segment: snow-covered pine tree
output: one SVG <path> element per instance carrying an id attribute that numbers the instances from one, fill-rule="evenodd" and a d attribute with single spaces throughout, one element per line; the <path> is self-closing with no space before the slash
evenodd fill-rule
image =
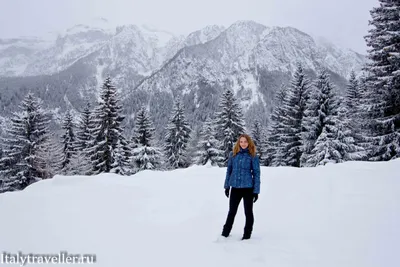
<path id="1" fill-rule="evenodd" d="M 149 114 L 144 106 L 137 112 L 136 118 L 133 139 L 135 146 L 132 150 L 132 160 L 134 167 L 135 171 L 148 170 L 154 170 L 159 168 L 161 164 L 161 160 L 162 156 L 161 150 L 157 147 L 155 147 L 154 140 L 155 129 L 152 122 Z"/>
<path id="2" fill-rule="evenodd" d="M 255 120 L 255 122 L 254 122 L 251 135 L 256 147 L 256 153 L 261 159 L 263 156 L 263 151 L 265 150 L 263 146 L 264 146 L 265 143 L 264 138 L 265 136 L 264 129 L 259 120 Z"/>
<path id="3" fill-rule="evenodd" d="M 20 106 L 21 111 L 13 113 L 11 120 L 11 127 L 7 129 L 7 136 L 4 142 L 5 149 L 4 150 L 5 155 L 1 160 L 1 165 L 3 166 L 2 175 L 4 175 L 3 188 L 4 191 L 10 191 L 21 190 L 33 183 L 42 179 L 50 178 L 50 174 L 46 170 L 45 159 L 41 157 L 41 151 L 49 136 L 49 132 L 48 127 L 50 120 L 49 116 L 42 108 L 40 99 L 35 98 L 32 93 L 28 93 L 22 102 Z"/>
<path id="4" fill-rule="evenodd" d="M 353 148 L 358 151 L 357 157 L 352 156 L 349 158 L 345 157 L 345 161 L 350 160 L 366 160 L 367 158 L 365 150 L 361 147 L 364 145 L 365 141 L 362 134 L 363 116 L 364 116 L 361 108 L 363 103 L 363 94 L 359 80 L 358 80 L 354 71 L 352 71 L 348 82 L 346 94 L 345 98 L 340 101 L 339 117 L 341 125 L 340 127 L 346 139 L 353 145 L 359 148 Z M 365 156 L 361 157 L 361 154 Z"/>
<path id="5" fill-rule="evenodd" d="M 284 99 L 287 97 L 286 88 L 283 84 L 280 89 L 276 94 L 274 104 L 274 108 L 271 114 L 270 123 L 267 128 L 267 132 L 264 147 L 263 155 L 260 160 L 266 166 L 281 166 L 282 160 L 280 156 L 284 153 L 278 150 L 281 148 L 282 139 L 285 129 L 283 123 L 283 119 L 286 115 L 286 112 L 283 106 Z"/>
<path id="6" fill-rule="evenodd" d="M 133 154 L 132 151 L 133 151 L 140 146 L 136 143 L 137 141 L 135 136 L 134 133 L 133 133 L 130 140 L 128 146 L 129 144 L 129 150 L 131 151 L 129 169 L 131 175 L 132 175 L 138 172 L 139 170 L 132 158 Z"/>
<path id="7" fill-rule="evenodd" d="M 322 88 L 327 86 L 331 86 L 328 80 L 326 71 L 322 69 L 318 73 L 317 77 L 310 88 L 306 104 L 306 110 L 305 110 L 302 124 L 303 132 L 302 137 L 304 146 L 303 149 L 303 153 L 300 160 L 300 166 L 303 167 L 309 166 L 307 163 L 308 159 L 312 156 L 312 150 L 316 141 L 318 137 L 322 132 L 323 124 L 323 118 L 318 114 L 321 107 L 322 101 Z"/>
<path id="8" fill-rule="evenodd" d="M 166 162 L 169 168 L 175 169 L 180 168 L 185 168 L 190 166 L 191 160 L 187 157 L 186 153 L 188 148 L 188 144 L 190 140 L 192 130 L 186 120 L 184 112 L 184 108 L 180 98 L 177 98 L 174 104 L 171 117 L 169 122 L 166 128 L 166 133 L 164 149 L 165 154 L 166 158 Z"/>
<path id="9" fill-rule="evenodd" d="M 287 95 L 284 99 L 283 104 L 283 108 L 285 111 L 285 115 L 282 119 L 282 123 L 284 128 L 284 134 L 282 135 L 279 152 L 283 154 L 277 156 L 282 159 L 281 165 L 285 166 L 300 167 L 300 159 L 303 153 L 304 148 L 303 137 L 304 129 L 302 128 L 303 122 L 303 118 L 305 114 L 307 99 L 307 94 L 309 93 L 310 83 L 304 72 L 302 65 L 298 62 L 297 67 L 287 92 Z"/>
<path id="10" fill-rule="evenodd" d="M 57 174 L 63 174 L 62 169 L 62 164 L 64 160 L 63 146 L 57 136 L 53 135 L 51 136 L 49 136 L 49 137 L 46 141 L 41 147 L 39 151 L 39 156 L 44 159 L 44 166 L 45 171 L 49 174 L 49 177 L 52 177 Z"/>
<path id="11" fill-rule="evenodd" d="M 2 165 L 1 161 L 2 163 L 1 159 L 4 157 L 3 146 L 3 141 L 4 139 L 2 135 L 0 135 L 0 172 L 2 169 L 2 167 L 1 163 Z M 1 174 L 0 177 L 2 177 Z"/>
<path id="12" fill-rule="evenodd" d="M 78 121 L 77 129 L 76 133 L 77 145 L 77 149 L 81 151 L 85 150 L 89 147 L 89 143 L 92 137 L 90 130 L 91 118 L 91 114 L 90 105 L 91 104 L 87 103 Z"/>
<path id="13" fill-rule="evenodd" d="M 353 69 L 350 74 L 350 77 L 348 82 L 346 94 L 345 103 L 349 112 L 350 112 L 351 117 L 357 118 L 359 115 L 359 106 L 361 98 L 362 98 L 360 90 L 359 81 L 358 81 L 355 73 Z"/>
<path id="14" fill-rule="evenodd" d="M 3 179 L 4 181 L 3 175 L 1 171 L 3 170 L 2 163 L 2 159 L 4 154 L 3 152 L 2 143 L 0 143 L 0 193 L 4 192 L 3 191 Z M 0 130 L 0 141 L 2 141 L 1 134 L 2 134 Z"/>
<path id="15" fill-rule="evenodd" d="M 260 144 L 259 149 L 260 157 L 259 155 L 260 163 L 263 166 L 268 166 L 269 162 L 268 160 L 271 158 L 267 153 L 267 152 L 269 148 L 268 140 L 269 142 L 268 130 L 268 128 L 269 123 L 267 126 L 265 126 L 262 132 L 261 139 L 261 146 Z M 270 121 L 269 122 L 270 124 Z"/>
<path id="16" fill-rule="evenodd" d="M 361 97 L 359 101 L 359 117 L 357 118 L 360 132 L 359 135 L 360 138 L 356 142 L 363 147 L 365 151 L 366 155 L 365 160 L 371 160 L 373 157 L 372 153 L 374 150 L 374 141 L 376 141 L 374 137 L 375 133 L 374 128 L 374 123 L 372 119 L 373 110 L 372 110 L 370 105 L 371 101 L 370 97 L 372 90 L 368 89 L 370 85 L 368 77 L 365 72 L 359 79 L 359 84 L 358 82 Z"/>
<path id="17" fill-rule="evenodd" d="M 70 175 L 69 171 L 75 167 L 71 165 L 71 159 L 76 156 L 76 150 L 77 152 L 76 145 L 76 139 L 73 120 L 71 113 L 68 109 L 65 115 L 63 123 L 62 128 L 64 132 L 62 136 L 63 152 L 63 159 L 61 168 L 64 175 Z"/>
<path id="18" fill-rule="evenodd" d="M 115 155 L 114 164 L 113 162 L 112 168 L 110 172 L 122 175 L 128 175 L 132 174 L 132 172 L 129 165 L 132 154 L 129 147 L 129 144 L 123 135 L 122 134 L 117 144 L 114 155 Z"/>
<path id="19" fill-rule="evenodd" d="M 205 165 L 209 162 L 213 166 L 220 166 L 224 159 L 223 155 L 223 151 L 219 149 L 219 143 L 217 139 L 216 140 L 216 135 L 214 123 L 212 117 L 207 117 L 205 122 L 200 132 L 200 139 L 197 146 L 197 154 L 195 159 L 195 163 L 199 165 Z"/>
<path id="20" fill-rule="evenodd" d="M 338 139 L 338 118 L 339 99 L 330 80 L 326 70 L 322 69 L 319 73 L 315 86 L 317 92 L 310 96 L 309 100 L 310 105 L 308 106 L 303 126 L 304 125 L 308 132 L 306 143 L 312 145 L 311 151 L 304 159 L 304 166 L 311 166 L 324 165 L 328 163 L 337 163 L 343 161 L 343 157 Z"/>
<path id="21" fill-rule="evenodd" d="M 101 91 L 99 104 L 95 109 L 93 113 L 91 127 L 90 131 L 93 137 L 90 141 L 88 151 L 92 162 L 93 168 L 91 174 L 114 172 L 118 170 L 118 166 L 121 162 L 115 160 L 118 158 L 125 158 L 117 154 L 122 151 L 119 147 L 121 144 L 123 130 L 121 124 L 124 118 L 122 114 L 122 107 L 120 103 L 115 86 L 113 85 L 110 77 L 107 77 L 104 82 Z"/>
<path id="22" fill-rule="evenodd" d="M 380 6 L 372 9 L 370 13 L 372 18 L 369 23 L 374 27 L 369 30 L 369 34 L 364 37 L 369 48 L 368 55 L 370 62 L 366 65 L 365 69 L 368 73 L 368 91 L 369 107 L 368 107 L 373 135 L 370 152 L 371 156 L 370 160 L 377 161 L 391 160 L 400 156 L 400 44 L 400 2 L 391 0 L 379 0 Z"/>
<path id="23" fill-rule="evenodd" d="M 89 103 L 87 103 L 82 112 L 78 121 L 76 132 L 76 157 L 72 158 L 73 164 L 72 164 L 75 168 L 73 174 L 88 175 L 90 174 L 93 168 L 92 163 L 90 159 L 90 152 L 89 154 L 90 142 L 95 138 L 90 131 L 91 127 L 92 129 L 91 123 L 92 119 L 91 108 Z"/>
<path id="24" fill-rule="evenodd" d="M 191 131 L 192 129 L 190 136 L 190 140 L 188 144 L 187 155 L 191 160 L 191 163 L 189 164 L 197 164 L 197 158 L 198 150 L 198 146 L 201 141 L 200 138 L 201 138 L 201 134 L 203 123 L 199 123 L 191 126 Z"/>
<path id="25" fill-rule="evenodd" d="M 226 167 L 229 156 L 229 153 L 232 151 L 233 147 L 237 140 L 240 135 L 245 133 L 245 125 L 244 121 L 243 112 L 233 93 L 230 89 L 226 89 L 222 95 L 219 105 L 219 110 L 216 114 L 216 134 L 217 139 L 220 143 L 220 150 L 224 151 L 224 160 L 222 165 Z"/>
<path id="26" fill-rule="evenodd" d="M 343 161 L 357 161 L 366 159 L 366 152 L 364 148 L 357 142 L 356 137 L 356 133 L 354 129 L 354 120 L 351 114 L 348 109 L 348 104 L 346 100 L 342 98 L 340 98 L 338 109 L 338 115 L 335 121 L 336 126 L 337 130 L 337 148 L 341 155 Z"/>
<path id="27" fill-rule="evenodd" d="M 364 73 L 359 77 L 358 82 L 358 86 L 360 95 L 359 104 L 359 109 L 358 107 L 359 114 L 358 121 L 359 119 L 360 130 L 364 133 L 362 137 L 366 140 L 366 135 L 371 136 L 373 135 L 370 131 L 373 129 L 369 126 L 370 121 L 371 122 L 369 114 L 369 109 L 368 111 L 369 103 L 368 94 L 370 90 L 366 89 L 368 88 L 368 83 L 367 81 L 368 79 L 365 73 Z"/>

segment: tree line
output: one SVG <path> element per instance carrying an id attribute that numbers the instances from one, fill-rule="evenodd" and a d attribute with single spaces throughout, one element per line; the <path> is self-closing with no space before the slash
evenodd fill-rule
<path id="1" fill-rule="evenodd" d="M 50 178 L 57 174 L 70 175 L 95 175 L 101 173 L 116 173 L 122 175 L 132 175 L 143 170 L 167 170 L 188 167 L 193 164 L 220 166 L 226 166 L 229 154 L 239 134 L 250 132 L 255 142 L 262 166 L 314 167 L 320 165 L 350 161 L 385 161 L 400 157 L 400 46 L 400 4 L 393 1 L 381 0 L 380 5 L 371 11 L 373 28 L 365 38 L 370 49 L 368 55 L 370 60 L 364 67 L 362 76 L 358 77 L 352 72 L 344 95 L 331 83 L 328 72 L 321 68 L 312 82 L 306 75 L 302 65 L 298 63 L 289 85 L 283 87 L 276 93 L 275 105 L 267 126 L 257 121 L 250 128 L 244 121 L 241 106 L 231 90 L 225 90 L 221 96 L 218 111 L 206 119 L 199 134 L 194 157 L 189 153 L 194 134 L 185 117 L 184 107 L 179 97 L 175 99 L 164 138 L 161 143 L 153 139 L 155 130 L 147 107 L 143 106 L 135 115 L 135 124 L 132 135 L 128 138 L 124 133 L 122 109 L 116 89 L 109 76 L 104 81 L 97 106 L 92 107 L 88 104 L 81 113 L 76 124 L 70 111 L 66 112 L 62 126 L 63 133 L 61 139 L 49 130 L 51 115 L 42 108 L 41 100 L 29 92 L 20 105 L 20 111 L 13 114 L 11 124 L 2 140 L 0 150 L 0 192 L 20 190 L 37 181 Z"/>

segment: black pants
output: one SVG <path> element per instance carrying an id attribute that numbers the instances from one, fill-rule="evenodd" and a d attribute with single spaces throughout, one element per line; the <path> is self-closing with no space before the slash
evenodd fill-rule
<path id="1" fill-rule="evenodd" d="M 223 233 L 225 236 L 229 235 L 233 225 L 235 217 L 237 213 L 238 207 L 242 198 L 244 203 L 244 209 L 246 220 L 244 231 L 244 235 L 250 236 L 253 229 L 254 220 L 253 209 L 253 188 L 232 188 L 230 194 L 229 210 L 226 222 L 223 228 Z"/>

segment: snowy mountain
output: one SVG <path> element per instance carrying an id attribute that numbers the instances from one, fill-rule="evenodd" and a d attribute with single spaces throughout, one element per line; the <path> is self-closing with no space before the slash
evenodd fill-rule
<path id="1" fill-rule="evenodd" d="M 242 203 L 237 213 L 231 235 L 226 240 L 220 236 L 228 212 L 229 200 L 225 197 L 223 187 L 226 168 L 198 166 L 166 172 L 160 171 L 142 171 L 133 176 L 124 177 L 113 174 L 102 174 L 94 176 L 60 176 L 34 183 L 22 191 L 0 193 L 0 229 L 4 229 L 0 242 L 0 251 L 15 254 L 21 253 L 57 254 L 64 250 L 69 253 L 96 254 L 96 266 L 102 267 L 135 265 L 148 267 L 157 266 L 211 266 L 234 267 L 238 266 L 333 267 L 396 267 L 400 265 L 397 249 L 400 245 L 400 210 L 398 206 L 400 199 L 400 181 L 396 175 L 400 167 L 400 159 L 387 162 L 349 162 L 341 164 L 332 164 L 322 167 L 300 169 L 287 167 L 273 168 L 261 167 L 261 189 L 259 199 L 254 205 L 255 222 L 251 240 L 241 241 L 245 219 Z M 34 267 L 42 264 L 27 263 Z M 93 266 L 88 263 L 81 266 Z"/>
<path id="2" fill-rule="evenodd" d="M 100 19 L 88 24 L 79 24 L 58 35 L 51 45 L 51 40 L 43 40 L 39 38 L 0 40 L 0 76 L 24 76 L 47 75 L 56 73 L 65 70 L 78 60 L 88 56 L 94 52 L 100 52 L 106 45 L 110 51 L 116 45 L 129 50 L 125 52 L 138 64 L 132 68 L 140 67 L 138 73 L 147 74 L 160 68 L 162 64 L 169 60 L 181 49 L 185 47 L 206 43 L 218 37 L 225 40 L 216 43 L 221 54 L 221 63 L 225 65 L 232 65 L 233 61 L 246 64 L 249 57 L 255 57 L 251 61 L 258 65 L 267 66 L 269 70 L 277 70 L 284 71 L 293 70 L 293 67 L 286 64 L 298 60 L 315 70 L 315 64 L 311 61 L 318 61 L 328 68 L 346 78 L 351 69 L 360 70 L 360 66 L 365 60 L 363 56 L 349 50 L 340 48 L 326 40 L 319 38 L 315 40 L 310 36 L 293 28 L 267 27 L 252 21 L 238 21 L 227 29 L 216 25 L 209 26 L 185 36 L 176 36 L 172 33 L 147 26 L 126 25 L 115 28 L 104 19 Z M 126 54 L 113 54 L 112 63 L 118 65 L 117 61 Z M 130 55 L 135 52 L 140 55 Z M 239 55 L 243 58 L 238 60 Z"/>
<path id="3" fill-rule="evenodd" d="M 98 19 L 86 24 L 78 24 L 59 34 L 53 42 L 47 41 L 45 46 L 40 44 L 46 41 L 38 39 L 24 39 L 0 40 L 0 63 L 0 76 L 23 76 L 50 75 L 65 70 L 80 59 L 96 52 L 100 54 L 109 52 L 112 61 L 106 64 L 114 64 L 114 68 L 125 63 L 118 60 L 133 60 L 133 65 L 128 64 L 124 65 L 129 67 L 138 73 L 148 75 L 166 61 L 174 56 L 178 50 L 186 46 L 206 42 L 222 33 L 223 27 L 215 26 L 209 26 L 201 30 L 192 33 L 187 36 L 178 36 L 166 31 L 155 29 L 147 25 L 138 26 L 134 25 L 126 25 L 113 28 L 111 24 L 105 19 Z M 123 49 L 125 51 L 110 51 Z M 125 58 L 127 54 L 129 58 Z"/>
<path id="4" fill-rule="evenodd" d="M 361 67 L 365 60 L 363 56 L 353 51 L 346 49 L 341 49 L 332 43 L 328 41 L 323 42 L 315 40 L 309 35 L 291 27 L 282 28 L 280 27 L 275 27 L 268 30 L 261 41 L 257 45 L 254 49 L 252 55 L 250 56 L 251 60 L 255 66 L 272 71 L 293 72 L 296 66 L 296 62 L 300 62 L 304 68 L 316 72 L 321 65 L 347 79 L 352 69 L 357 72 L 361 72 Z"/>
<path id="5" fill-rule="evenodd" d="M 297 63 L 302 62 L 306 71 L 312 79 L 320 67 L 327 68 L 336 86 L 343 91 L 350 69 L 360 70 L 365 61 L 365 57 L 352 51 L 340 48 L 326 41 L 316 40 L 307 34 L 293 28 L 267 27 L 253 21 L 238 21 L 226 29 L 217 25 L 207 27 L 184 36 L 178 36 L 166 31 L 155 29 L 149 26 L 125 25 L 114 28 L 105 21 L 94 25 L 86 24 L 78 25 L 60 34 L 54 43 L 43 50 L 31 51 L 13 64 L 0 64 L 0 87 L 4 109 L 0 112 L 0 116 L 5 116 L 15 108 L 27 90 L 34 88 L 36 92 L 55 113 L 64 112 L 67 107 L 80 110 L 86 101 L 95 101 L 101 85 L 107 75 L 111 76 L 122 97 L 128 125 L 132 126 L 129 121 L 142 104 L 148 105 L 153 112 L 156 128 L 165 126 L 174 98 L 182 93 L 190 122 L 204 121 L 205 115 L 211 114 L 216 110 L 219 97 L 224 89 L 231 88 L 241 102 L 248 123 L 257 118 L 265 122 L 273 105 L 273 101 L 276 90 L 289 81 Z M 12 77 L 4 77 L 4 73 L 19 75 Z M 6 56 L 2 53 L 1 63 Z M 6 66 L 11 66 L 16 72 Z"/>
<path id="6" fill-rule="evenodd" d="M 46 40 L 34 37 L 20 37 L 22 38 L 8 39 L 0 39 L 0 76 L 17 76 L 22 75 L 25 71 L 27 67 L 34 59 L 36 54 L 50 46 L 52 43 Z"/>
<path id="7" fill-rule="evenodd" d="M 329 65 L 331 70 L 333 70 L 344 77 L 349 77 L 351 69 L 354 69 L 356 73 L 362 72 L 361 66 L 366 62 L 365 56 L 364 56 L 349 49 L 344 49 L 332 43 L 328 40 L 321 37 L 315 38 L 315 40 L 318 47 L 318 51 L 324 61 Z"/>
<path id="8" fill-rule="evenodd" d="M 223 26 L 212 25 L 206 27 L 202 29 L 189 34 L 185 39 L 184 45 L 182 46 L 188 46 L 206 43 L 207 42 L 219 36 L 225 29 Z"/>
<path id="9" fill-rule="evenodd" d="M 105 42 L 110 38 L 111 34 L 103 29 L 94 28 L 84 25 L 76 25 L 75 27 L 68 29 L 64 35 L 60 35 L 55 42 L 54 45 L 45 50 L 36 53 L 34 59 L 26 68 L 23 75 L 31 76 L 45 74 L 52 74 L 64 70 L 81 58 L 97 50 L 104 45 Z"/>
<path id="10" fill-rule="evenodd" d="M 344 88 L 346 81 L 345 79 L 352 69 L 359 71 L 365 59 L 357 53 L 337 49 L 334 45 L 327 43 L 322 46 L 315 42 L 312 37 L 294 28 L 266 27 L 252 21 L 239 21 L 221 33 L 218 37 L 207 42 L 192 46 L 188 46 L 179 51 L 176 56 L 153 75 L 145 79 L 135 90 L 143 92 L 164 92 L 175 95 L 183 94 L 189 106 L 203 110 L 208 106 L 216 107 L 215 98 L 225 89 L 229 88 L 233 90 L 239 99 L 246 114 L 246 119 L 250 122 L 257 118 L 264 120 L 272 104 L 274 93 L 283 83 L 287 83 L 295 69 L 297 61 L 301 63 L 312 78 L 320 67 L 325 67 L 333 75 L 332 79 L 340 89 Z M 194 114 L 193 121 L 201 120 L 204 114 L 200 113 Z"/>

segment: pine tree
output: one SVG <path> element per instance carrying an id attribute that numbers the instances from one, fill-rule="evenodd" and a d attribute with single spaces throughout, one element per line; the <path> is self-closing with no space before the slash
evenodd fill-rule
<path id="1" fill-rule="evenodd" d="M 342 156 L 338 149 L 338 145 L 335 139 L 335 129 L 330 127 L 334 125 L 326 125 L 323 129 L 316 142 L 312 151 L 312 156 L 308 158 L 307 165 L 308 166 L 326 165 L 328 163 L 335 163 L 342 162 Z"/>
<path id="2" fill-rule="evenodd" d="M 217 139 L 220 143 L 220 148 L 224 153 L 224 157 L 223 166 L 226 166 L 229 155 L 233 148 L 233 147 L 240 135 L 245 133 L 245 125 L 243 117 L 243 112 L 232 91 L 228 89 L 223 94 L 219 104 L 219 110 L 216 115 L 216 127 Z"/>
<path id="3" fill-rule="evenodd" d="M 262 133 L 259 148 L 260 157 L 259 155 L 260 163 L 263 166 L 269 166 L 271 157 L 271 155 L 267 154 L 270 152 L 268 151 L 270 148 L 269 143 L 268 143 L 270 139 L 269 138 L 268 124 L 263 130 Z"/>
<path id="4" fill-rule="evenodd" d="M 348 82 L 345 101 L 347 108 L 352 116 L 356 117 L 355 118 L 359 116 L 359 106 L 361 98 L 362 98 L 360 90 L 360 86 L 355 73 L 354 71 L 351 71 L 350 76 L 350 78 Z"/>
<path id="5" fill-rule="evenodd" d="M 192 132 L 191 130 L 190 140 L 188 144 L 187 155 L 191 160 L 191 163 L 189 164 L 197 164 L 198 160 L 198 148 L 199 144 L 201 141 L 201 133 L 203 124 L 199 124 L 201 123 L 197 124 L 194 124 L 191 128 Z"/>
<path id="6" fill-rule="evenodd" d="M 135 170 L 139 171 L 144 170 L 154 170 L 160 168 L 162 154 L 159 148 L 154 146 L 154 138 L 155 130 L 152 123 L 149 115 L 144 106 L 138 111 L 135 123 L 135 128 L 133 137 L 133 141 L 136 147 L 132 151 L 132 159 L 134 163 Z"/>
<path id="7" fill-rule="evenodd" d="M 317 139 L 322 132 L 323 126 L 323 122 L 322 113 L 320 117 L 319 111 L 321 107 L 322 103 L 322 91 L 324 87 L 330 87 L 330 85 L 326 71 L 322 69 L 319 72 L 317 77 L 309 91 L 309 95 L 307 99 L 306 108 L 302 122 L 302 126 L 304 130 L 302 136 L 304 146 L 303 149 L 303 153 L 300 160 L 300 167 L 308 166 L 307 162 L 308 158 L 312 156 L 312 150 Z"/>
<path id="8" fill-rule="evenodd" d="M 91 142 L 94 138 L 91 132 L 92 127 L 92 115 L 90 105 L 91 104 L 87 103 L 78 121 L 76 135 L 76 151 L 75 156 L 72 160 L 72 166 L 75 166 L 70 175 L 91 175 L 93 167 L 92 163 L 90 159 L 90 148 Z"/>
<path id="9" fill-rule="evenodd" d="M 3 191 L 3 180 L 4 180 L 3 176 L 2 171 L 4 168 L 2 165 L 2 159 L 4 155 L 3 151 L 2 144 L 0 144 L 0 193 L 4 192 Z M 1 131 L 0 134 L 0 140 L 2 140 L 1 135 Z"/>
<path id="10" fill-rule="evenodd" d="M 91 127 L 91 117 L 90 104 L 88 103 L 85 107 L 80 117 L 78 124 L 76 136 L 77 142 L 77 149 L 81 151 L 88 149 L 91 139 L 92 136 L 90 131 Z"/>
<path id="11" fill-rule="evenodd" d="M 366 108 L 369 112 L 372 135 L 371 152 L 371 159 L 376 161 L 393 159 L 400 156 L 400 44 L 400 2 L 391 0 L 379 0 L 380 6 L 372 9 L 370 13 L 372 18 L 369 24 L 373 26 L 369 32 L 365 39 L 369 48 L 368 57 L 370 60 L 365 69 L 368 74 L 367 98 L 370 100 Z"/>
<path id="12" fill-rule="evenodd" d="M 58 139 L 56 136 L 49 136 L 49 137 L 46 141 L 41 147 L 41 148 L 38 153 L 40 157 L 44 159 L 44 169 L 47 174 L 48 172 L 48 177 L 52 177 L 57 174 L 62 174 L 62 165 L 64 161 L 64 156 L 62 143 Z"/>
<path id="13" fill-rule="evenodd" d="M 306 139 L 307 145 L 311 145 L 308 149 L 309 153 L 305 154 L 302 158 L 304 166 L 311 166 L 324 165 L 330 162 L 338 163 L 343 161 L 343 156 L 340 152 L 340 147 L 338 139 L 338 111 L 339 105 L 338 98 L 330 81 L 327 72 L 323 68 L 319 74 L 315 85 L 315 89 L 309 99 L 305 119 L 303 125 L 307 131 Z"/>
<path id="14" fill-rule="evenodd" d="M 364 148 L 366 155 L 364 160 L 373 160 L 374 142 L 376 141 L 374 127 L 374 121 L 371 119 L 374 112 L 372 109 L 370 104 L 372 99 L 370 99 L 372 90 L 369 89 L 370 85 L 368 76 L 364 73 L 359 79 L 359 86 L 361 98 L 359 101 L 359 117 L 357 118 L 360 132 L 357 144 L 358 143 Z"/>
<path id="15" fill-rule="evenodd" d="M 122 114 L 122 108 L 120 104 L 120 101 L 117 95 L 117 91 L 112 82 L 110 77 L 107 77 L 102 87 L 99 104 L 93 112 L 91 127 L 90 131 L 92 135 L 88 151 L 93 165 L 92 174 L 106 173 L 111 172 L 118 172 L 121 162 L 116 160 L 117 158 L 124 159 L 124 157 L 119 155 L 123 149 L 120 148 L 124 145 L 121 142 L 123 138 L 122 134 L 123 130 L 121 124 L 124 118 Z"/>
<path id="16" fill-rule="evenodd" d="M 131 174 L 131 170 L 129 169 L 129 165 L 132 154 L 130 151 L 129 145 L 127 141 L 123 135 L 122 134 L 117 144 L 114 155 L 115 155 L 114 163 L 110 172 L 122 175 L 129 175 Z"/>
<path id="17" fill-rule="evenodd" d="M 350 113 L 348 109 L 348 105 L 344 99 L 339 100 L 339 104 L 337 120 L 335 121 L 337 128 L 337 138 L 338 150 L 340 153 L 343 161 L 357 161 L 366 159 L 366 152 L 364 148 L 357 142 L 355 131 L 353 126 L 354 124 L 353 118 Z"/>
<path id="18" fill-rule="evenodd" d="M 30 92 L 24 99 L 20 106 L 21 111 L 14 113 L 11 119 L 12 126 L 7 131 L 7 138 L 4 140 L 5 148 L 4 152 L 6 156 L 1 159 L 1 165 L 3 166 L 2 175 L 4 176 L 3 189 L 7 191 L 21 190 L 33 183 L 42 179 L 50 178 L 50 174 L 46 170 L 45 158 L 41 157 L 41 152 L 44 148 L 49 136 L 49 132 L 48 127 L 50 120 L 47 114 L 43 110 L 39 99 L 36 99 Z"/>
<path id="19" fill-rule="evenodd" d="M 280 144 L 281 148 L 281 153 L 280 157 L 282 160 L 282 165 L 287 166 L 300 167 L 300 159 L 303 153 L 304 148 L 303 137 L 304 130 L 303 127 L 303 118 L 305 115 L 307 99 L 307 95 L 309 92 L 310 83 L 303 70 L 301 64 L 297 64 L 297 68 L 294 74 L 286 96 L 283 102 L 283 107 L 286 115 L 282 118 L 283 120 L 284 133 Z"/>
<path id="20" fill-rule="evenodd" d="M 197 146 L 197 153 L 195 163 L 201 165 L 205 165 L 209 162 L 213 166 L 220 166 L 224 159 L 223 155 L 223 151 L 219 149 L 218 142 L 215 136 L 216 136 L 214 124 L 213 119 L 208 116 L 200 132 L 200 140 Z"/>
<path id="21" fill-rule="evenodd" d="M 251 135 L 256 147 L 256 152 L 259 157 L 260 158 L 264 157 L 263 156 L 264 147 L 263 147 L 265 143 L 264 139 L 265 135 L 264 134 L 264 130 L 259 120 L 256 120 L 254 123 Z"/>
<path id="22" fill-rule="evenodd" d="M 166 128 L 165 146 L 164 147 L 166 159 L 169 167 L 175 169 L 180 168 L 184 168 L 189 167 L 191 161 L 186 154 L 188 147 L 188 143 L 191 137 L 191 129 L 189 125 L 186 120 L 183 107 L 183 106 L 179 97 L 175 102 L 170 120 Z"/>
<path id="23" fill-rule="evenodd" d="M 367 81 L 368 79 L 365 73 L 359 78 L 359 80 L 358 84 L 360 97 L 359 101 L 359 106 L 358 110 L 359 114 L 358 118 L 361 132 L 366 133 L 370 136 L 372 135 L 372 132 L 370 132 L 372 129 L 369 124 L 371 120 L 370 119 L 368 107 L 369 107 L 369 102 L 368 95 L 369 97 L 368 83 Z M 365 135 L 364 134 L 363 139 L 365 139 Z"/>
<path id="24" fill-rule="evenodd" d="M 265 166 L 281 166 L 282 162 L 281 154 L 283 155 L 282 151 L 280 151 L 282 140 L 283 135 L 285 130 L 283 123 L 283 119 L 286 115 L 286 112 L 282 105 L 285 99 L 287 94 L 285 86 L 282 86 L 275 96 L 275 102 L 274 108 L 271 115 L 270 122 L 269 126 L 267 127 L 267 131 L 264 148 L 263 155 L 261 158 L 261 160 Z"/>
<path id="25" fill-rule="evenodd" d="M 69 171 L 75 166 L 71 166 L 71 160 L 75 155 L 76 157 L 76 139 L 74 131 L 74 125 L 72 116 L 70 111 L 68 110 L 65 115 L 64 121 L 62 127 L 64 131 L 63 136 L 62 134 L 63 154 L 63 158 L 62 165 L 61 167 L 64 174 L 69 174 Z"/>
<path id="26" fill-rule="evenodd" d="M 340 128 L 346 138 L 343 140 L 348 140 L 354 146 L 354 150 L 358 151 L 356 156 L 350 156 L 350 158 L 345 157 L 345 161 L 350 160 L 365 160 L 367 157 L 366 152 L 363 146 L 365 142 L 362 134 L 363 116 L 364 116 L 361 108 L 363 105 L 363 95 L 362 88 L 360 83 L 357 79 L 354 71 L 351 71 L 350 78 L 347 87 L 346 95 L 344 99 L 342 99 L 339 112 L 339 123 L 341 124 Z M 361 154 L 363 155 L 361 158 Z"/>

